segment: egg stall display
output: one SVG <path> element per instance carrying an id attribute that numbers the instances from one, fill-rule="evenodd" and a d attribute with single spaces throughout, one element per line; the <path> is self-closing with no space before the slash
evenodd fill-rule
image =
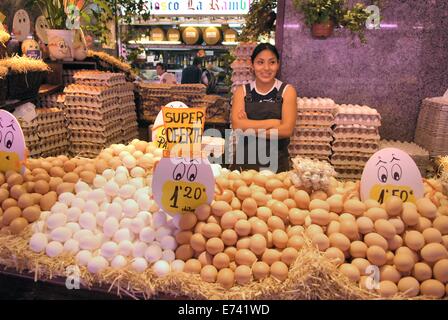
<path id="1" fill-rule="evenodd" d="M 380 138 L 378 129 L 381 125 L 381 117 L 377 110 L 367 106 L 351 105 L 339 105 L 335 117 L 335 126 L 333 130 L 334 141 L 332 145 L 332 150 L 331 163 L 335 168 L 338 173 L 338 177 L 342 179 L 360 179 L 364 165 L 370 157 L 378 150 Z"/>

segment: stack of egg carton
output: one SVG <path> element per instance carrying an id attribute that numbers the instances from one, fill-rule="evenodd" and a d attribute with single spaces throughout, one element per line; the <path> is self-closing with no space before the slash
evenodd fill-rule
<path id="1" fill-rule="evenodd" d="M 134 139 L 138 138 L 138 128 L 136 108 L 135 102 L 134 91 L 134 84 L 129 82 L 119 87 L 119 99 L 121 114 L 122 120 L 121 118 L 122 143 L 126 144 Z"/>
<path id="2" fill-rule="evenodd" d="M 40 157 L 41 151 L 39 140 L 39 136 L 37 135 L 38 127 L 36 119 L 30 122 L 24 121 L 23 119 L 19 118 L 18 120 L 22 129 L 22 131 L 24 135 L 26 147 L 28 150 L 28 156 L 33 158 Z"/>
<path id="3" fill-rule="evenodd" d="M 337 109 L 337 106 L 334 101 L 328 98 L 297 98 L 297 109 L 298 111 L 296 123 L 296 128 L 294 135 L 291 139 L 289 147 L 289 152 L 292 157 L 299 156 L 297 155 L 315 159 L 328 161 L 331 154 L 332 130 L 331 128 L 334 122 L 334 115 Z"/>
<path id="4" fill-rule="evenodd" d="M 351 105 L 339 105 L 337 111 L 335 118 L 335 126 L 333 130 L 334 141 L 332 147 L 332 153 L 331 162 L 338 174 L 338 177 L 344 179 L 360 179 L 365 164 L 372 155 L 378 150 L 380 138 L 378 129 L 381 125 L 381 117 L 377 110 L 367 106 Z"/>
<path id="5" fill-rule="evenodd" d="M 234 92 L 237 86 L 246 84 L 255 79 L 252 67 L 251 58 L 252 53 L 257 44 L 258 43 L 247 42 L 249 43 L 240 43 L 235 49 L 234 54 L 237 58 L 232 62 L 231 67 L 233 71 L 231 80 L 232 82 L 232 92 Z"/>
<path id="6" fill-rule="evenodd" d="M 114 143 L 121 143 L 122 139 L 122 116 L 120 108 L 120 92 L 119 87 L 125 85 L 126 82 L 124 74 L 104 72 L 92 70 L 93 71 L 80 71 L 74 74 L 75 83 L 65 87 L 64 92 L 66 94 L 65 105 L 66 116 L 69 122 L 70 140 L 70 153 L 74 156 L 94 157 L 98 155 L 102 149 Z"/>
<path id="7" fill-rule="evenodd" d="M 396 148 L 401 150 L 407 153 L 413 159 L 422 175 L 422 178 L 426 176 L 428 166 L 430 165 L 430 160 L 429 151 L 414 143 L 410 142 L 406 142 L 387 140 L 381 140 L 379 147 L 380 149 L 389 148 Z"/>

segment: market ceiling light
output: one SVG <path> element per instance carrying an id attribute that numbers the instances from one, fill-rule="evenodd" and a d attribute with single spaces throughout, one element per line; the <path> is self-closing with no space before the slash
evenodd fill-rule
<path id="1" fill-rule="evenodd" d="M 223 40 L 222 45 L 228 45 L 229 46 L 233 45 L 237 45 L 240 43 L 238 42 L 224 42 Z"/>
<path id="2" fill-rule="evenodd" d="M 179 27 L 221 27 L 222 25 L 223 24 L 215 23 L 184 23 L 179 25 L 181 26 Z"/>
<path id="3" fill-rule="evenodd" d="M 230 23 L 227 25 L 231 28 L 239 28 L 241 27 L 241 23 Z"/>

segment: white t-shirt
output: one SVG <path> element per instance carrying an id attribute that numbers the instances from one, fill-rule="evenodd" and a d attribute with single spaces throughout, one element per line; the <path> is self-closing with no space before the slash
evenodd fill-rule
<path id="1" fill-rule="evenodd" d="M 160 77 L 160 83 L 163 84 L 177 84 L 177 81 L 175 75 L 171 73 L 165 72 Z"/>

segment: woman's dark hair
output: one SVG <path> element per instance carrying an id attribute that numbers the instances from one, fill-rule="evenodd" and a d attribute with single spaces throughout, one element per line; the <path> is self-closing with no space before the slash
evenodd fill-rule
<path id="1" fill-rule="evenodd" d="M 252 54 L 251 59 L 251 61 L 253 64 L 256 58 L 262 51 L 267 50 L 271 51 L 276 57 L 278 61 L 280 60 L 280 56 L 278 51 L 275 46 L 274 46 L 269 43 L 260 43 L 260 44 L 256 46 Z"/>
<path id="2" fill-rule="evenodd" d="M 160 66 L 163 71 L 167 71 L 167 69 L 166 65 L 160 62 L 156 64 L 156 66 Z"/>

